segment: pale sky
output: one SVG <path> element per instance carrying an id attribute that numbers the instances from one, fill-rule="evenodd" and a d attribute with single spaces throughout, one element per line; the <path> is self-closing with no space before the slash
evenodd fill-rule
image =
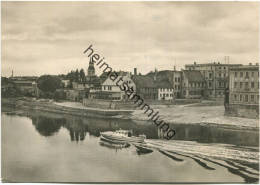
<path id="1" fill-rule="evenodd" d="M 224 62 L 224 56 L 230 56 L 230 63 L 239 63 L 246 64 L 259 62 L 259 2 L 129 2 L 8 2 L 2 2 L 2 76 L 10 76 L 13 68 L 15 75 L 65 74 L 73 69 L 80 68 L 87 69 L 89 59 L 82 53 L 91 43 L 94 49 L 100 56 L 105 57 L 105 61 L 115 70 L 133 71 L 136 66 L 139 72 L 144 74 L 156 68 L 160 70 L 172 69 L 175 64 L 179 70 L 185 65 L 193 62 L 204 63 L 215 61 Z M 95 69 L 100 74 L 101 70 Z"/>

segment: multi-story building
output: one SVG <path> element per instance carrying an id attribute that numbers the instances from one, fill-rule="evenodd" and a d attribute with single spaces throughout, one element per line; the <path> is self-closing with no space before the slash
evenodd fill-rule
<path id="1" fill-rule="evenodd" d="M 234 116 L 254 118 L 259 118 L 259 69 L 258 64 L 254 65 L 251 64 L 246 66 L 241 66 L 233 68 L 230 69 L 229 86 L 229 92 L 227 93 L 228 97 L 226 99 L 225 107 L 227 113 Z"/>
<path id="2" fill-rule="evenodd" d="M 123 81 L 117 84 L 117 81 L 119 80 L 112 80 L 108 75 L 107 78 L 102 84 L 102 89 L 100 93 L 100 98 L 101 96 L 105 99 L 116 100 L 126 100 L 127 98 L 127 97 L 124 91 L 121 90 L 120 87 L 123 82 L 126 83 L 127 83 L 128 87 L 133 89 L 134 92 L 136 89 L 135 84 L 131 78 L 131 76 L 129 72 L 128 72 L 118 71 L 120 72 L 116 72 L 118 76 L 117 79 L 123 78 L 122 79 Z"/>
<path id="3" fill-rule="evenodd" d="M 172 82 L 174 91 L 174 95 L 176 98 L 180 98 L 181 97 L 182 87 L 182 71 L 177 71 L 175 68 L 175 66 L 173 72 L 172 70 L 173 76 Z"/>
<path id="4" fill-rule="evenodd" d="M 173 94 L 175 98 L 180 98 L 181 96 L 181 89 L 182 81 L 181 83 L 182 77 L 182 71 L 177 71 L 174 65 L 174 70 L 165 70 L 159 71 L 155 70 L 154 72 L 147 73 L 149 74 L 146 75 L 152 78 L 156 79 L 160 81 L 165 80 L 169 81 L 172 87 L 170 88 L 173 89 Z"/>
<path id="5" fill-rule="evenodd" d="M 163 80 L 165 81 L 160 81 L 156 83 L 156 84 L 158 91 L 158 100 L 173 100 L 174 96 L 174 94 L 173 89 L 171 83 L 167 80 Z"/>
<path id="6" fill-rule="evenodd" d="M 15 77 L 11 77 L 9 78 L 15 85 L 20 91 L 23 95 L 37 96 L 38 92 L 36 80 L 37 80 L 37 77 L 31 76 L 19 76 Z"/>
<path id="7" fill-rule="evenodd" d="M 204 78 L 206 82 L 206 89 L 205 96 L 212 98 L 224 98 L 225 87 L 226 88 L 228 87 L 229 71 L 230 68 L 235 67 L 242 66 L 242 64 L 224 64 L 213 62 L 214 63 L 201 64 L 197 64 L 195 61 L 194 64 L 185 65 L 185 69 L 188 70 L 196 70 L 200 71 Z"/>
<path id="8" fill-rule="evenodd" d="M 182 73 L 182 97 L 185 98 L 201 98 L 204 96 L 205 92 L 205 88 L 206 84 L 205 80 L 202 75 L 200 71 L 192 70 L 183 70 Z"/>

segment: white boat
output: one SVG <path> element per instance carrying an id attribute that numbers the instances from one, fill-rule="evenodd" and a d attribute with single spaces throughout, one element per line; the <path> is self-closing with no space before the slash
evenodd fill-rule
<path id="1" fill-rule="evenodd" d="M 113 141 L 124 142 L 143 143 L 145 141 L 143 140 L 147 137 L 145 135 L 133 136 L 132 137 L 132 132 L 128 130 L 117 130 L 113 132 L 112 131 L 102 132 L 100 134 L 102 137 Z"/>

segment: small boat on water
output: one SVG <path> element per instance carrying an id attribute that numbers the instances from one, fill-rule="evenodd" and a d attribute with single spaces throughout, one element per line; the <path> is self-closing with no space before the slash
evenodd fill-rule
<path id="1" fill-rule="evenodd" d="M 143 143 L 146 137 L 145 135 L 133 136 L 132 131 L 126 130 L 117 130 L 113 132 L 112 131 L 102 132 L 100 133 L 101 137 L 102 138 L 117 142 L 123 142 L 130 143 L 128 142 L 139 143 Z"/>
<path id="2" fill-rule="evenodd" d="M 126 143 L 119 143 L 109 142 L 111 141 L 101 139 L 100 143 L 99 141 L 100 146 L 102 146 L 113 149 L 121 149 L 126 148 L 130 146 L 130 144 Z"/>
<path id="3" fill-rule="evenodd" d="M 150 148 L 146 147 L 147 146 L 140 144 L 142 145 L 138 144 L 140 145 L 134 144 L 137 149 L 137 152 L 140 154 L 145 154 L 153 152 L 154 151 Z"/>

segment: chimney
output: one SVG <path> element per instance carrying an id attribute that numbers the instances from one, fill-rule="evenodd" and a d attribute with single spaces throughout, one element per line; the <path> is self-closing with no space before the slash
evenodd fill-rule
<path id="1" fill-rule="evenodd" d="M 196 61 L 194 61 L 194 65 L 196 65 Z"/>
<path id="2" fill-rule="evenodd" d="M 174 66 L 174 71 L 176 71 L 176 66 Z"/>
<path id="3" fill-rule="evenodd" d="M 137 68 L 134 68 L 134 74 L 136 77 L 137 73 Z"/>

